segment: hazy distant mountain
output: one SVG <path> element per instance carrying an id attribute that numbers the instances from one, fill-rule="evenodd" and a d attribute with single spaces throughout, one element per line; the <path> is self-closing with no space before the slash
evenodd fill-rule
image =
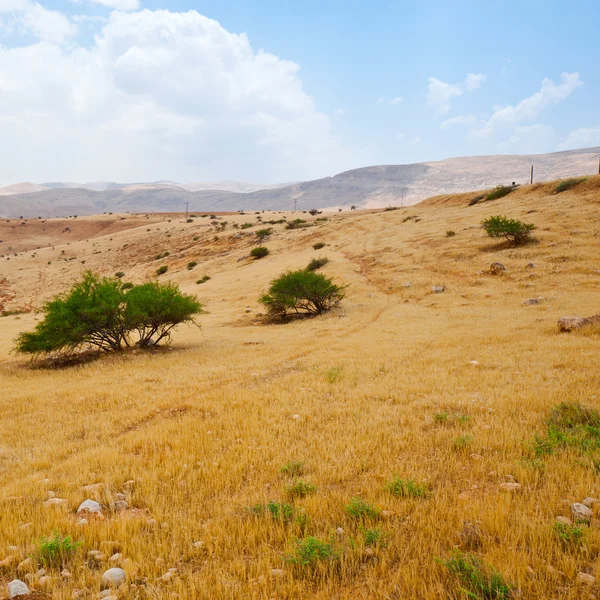
<path id="1" fill-rule="evenodd" d="M 580 175 L 597 173 L 600 147 L 585 149 L 538 155 L 503 155 L 453 158 L 440 161 L 403 165 L 375 166 L 356 169 L 327 178 L 279 187 L 273 186 L 250 192 L 208 189 L 185 189 L 189 187 L 200 187 L 207 184 L 178 184 L 171 182 L 124 184 L 100 182 L 85 185 L 100 188 L 100 191 L 63 184 L 43 184 L 47 189 L 33 193 L 21 193 L 0 197 L 0 216 L 61 216 L 73 214 L 85 215 L 106 212 L 160 212 L 183 211 L 188 203 L 190 211 L 225 211 L 271 209 L 269 210 L 297 209 L 349 207 L 353 205 L 361 207 L 379 207 L 391 205 L 412 204 L 432 195 L 490 188 L 500 184 L 529 183 L 530 165 L 534 164 L 534 182 Z M 235 184 L 243 189 L 246 184 Z"/>
<path id="2" fill-rule="evenodd" d="M 5 196 L 17 194 L 26 194 L 38 192 L 43 191 L 48 188 L 44 186 L 26 182 L 23 182 L 0 188 L 0 196 Z"/>
<path id="3" fill-rule="evenodd" d="M 256 184 L 243 182 L 221 181 L 223 182 L 209 183 L 198 183 L 176 184 L 190 191 L 204 191 L 208 190 L 223 191 L 228 191 L 240 193 L 249 193 L 260 190 L 276 189 L 293 185 L 293 183 L 269 184 Z"/>

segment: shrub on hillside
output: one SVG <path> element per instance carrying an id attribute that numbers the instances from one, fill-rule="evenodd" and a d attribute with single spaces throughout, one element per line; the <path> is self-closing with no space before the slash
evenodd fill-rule
<path id="1" fill-rule="evenodd" d="M 587 178 L 583 177 L 584 178 L 571 178 L 564 180 L 557 184 L 554 189 L 554 193 L 557 194 L 571 189 L 586 181 Z"/>
<path id="2" fill-rule="evenodd" d="M 313 245 L 313 247 L 314 250 L 323 249 L 321 248 L 325 247 L 325 244 L 321 242 L 319 242 Z"/>
<path id="3" fill-rule="evenodd" d="M 289 222 L 288 222 L 285 228 L 289 230 L 297 229 L 302 228 L 308 227 L 311 225 L 304 220 L 299 218 Z"/>
<path id="4" fill-rule="evenodd" d="M 495 188 L 485 196 L 485 200 L 488 201 L 499 199 L 506 196 L 516 189 L 516 186 L 502 186 L 502 185 Z"/>
<path id="5" fill-rule="evenodd" d="M 307 267 L 308 272 L 309 271 L 315 271 L 319 269 L 329 262 L 329 259 L 325 257 L 319 257 L 321 258 L 316 258 L 311 260 Z"/>
<path id="6" fill-rule="evenodd" d="M 505 216 L 492 216 L 482 222 L 482 225 L 489 237 L 496 238 L 504 237 L 515 245 L 520 245 L 528 241 L 532 233 L 537 228 L 532 224 L 524 223 L 515 219 L 510 219 Z"/>
<path id="7" fill-rule="evenodd" d="M 196 267 L 198 263 L 195 261 L 192 261 L 188 262 L 186 268 L 188 269 L 186 270 L 191 270 L 195 268 Z"/>
<path id="8" fill-rule="evenodd" d="M 262 258 L 268 255 L 269 251 L 267 247 L 261 246 L 257 246 L 259 247 L 256 247 L 251 250 L 250 254 L 253 258 L 258 259 Z"/>
<path id="9" fill-rule="evenodd" d="M 255 233 L 256 237 L 261 241 L 269 236 L 272 232 L 272 228 L 266 228 L 258 230 Z"/>
<path id="10" fill-rule="evenodd" d="M 166 273 L 167 272 L 169 268 L 168 265 L 163 265 L 156 270 L 155 274 L 158 276 L 159 276 Z"/>
<path id="11" fill-rule="evenodd" d="M 169 338 L 172 329 L 180 323 L 193 322 L 195 315 L 202 313 L 202 306 L 194 296 L 182 294 L 176 285 L 155 282 L 134 286 L 126 293 L 116 279 L 102 278 L 88 271 L 81 281 L 74 284 L 70 291 L 56 297 L 44 306 L 44 318 L 33 331 L 23 333 L 15 339 L 15 348 L 17 352 L 36 356 L 46 354 L 64 355 L 86 350 L 114 351 L 135 345 L 144 347 L 153 346 Z"/>
<path id="12" fill-rule="evenodd" d="M 315 272 L 304 270 L 299 270 L 286 273 L 272 282 L 268 293 L 263 295 L 259 300 L 267 309 L 270 316 L 283 318 L 291 314 L 322 314 L 337 305 L 344 297 L 344 288 L 333 283 L 331 279 Z"/>

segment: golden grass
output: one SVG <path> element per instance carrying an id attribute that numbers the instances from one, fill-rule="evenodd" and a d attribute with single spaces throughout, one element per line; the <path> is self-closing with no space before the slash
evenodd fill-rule
<path id="1" fill-rule="evenodd" d="M 564 545 L 552 530 L 556 515 L 570 516 L 569 503 L 600 495 L 597 472 L 574 449 L 561 450 L 539 462 L 531 461 L 526 443 L 543 432 L 551 407 L 566 400 L 599 407 L 600 355 L 596 334 L 558 334 L 556 320 L 566 314 L 594 315 L 599 309 L 598 189 L 592 178 L 576 189 L 554 196 L 549 184 L 469 207 L 469 198 L 431 200 L 404 210 L 335 215 L 311 228 L 286 232 L 279 224 L 266 244 L 272 253 L 259 261 L 246 260 L 253 240 L 230 228 L 218 235 L 198 219 L 192 224 L 160 222 L 134 229 L 2 261 L 2 271 L 15 298 L 7 302 L 8 309 L 55 294 L 88 267 L 110 274 L 122 270 L 132 282 L 151 276 L 159 263 L 170 264 L 166 278 L 199 295 L 210 313 L 201 318 L 203 329 L 181 329 L 170 352 L 122 354 L 69 369 L 28 369 L 27 362 L 9 354 L 12 337 L 35 324 L 36 314 L 0 318 L 0 561 L 15 550 L 21 560 L 34 552 L 36 540 L 56 530 L 84 543 L 69 566 L 70 579 L 53 572 L 52 598 L 61 600 L 86 587 L 96 596 L 103 570 L 114 564 L 87 562 L 86 553 L 107 541 L 117 542 L 132 586 L 121 592 L 121 598 L 338 599 L 463 598 L 459 584 L 436 559 L 448 557 L 457 546 L 491 564 L 527 598 L 592 598 L 599 590 L 576 582 L 579 571 L 596 574 L 600 545 L 598 523 L 594 521 L 581 545 Z M 317 252 L 331 260 L 321 271 L 350 286 L 340 309 L 320 318 L 279 325 L 263 325 L 257 298 L 272 278 L 287 269 L 304 267 L 317 255 L 311 246 L 320 240 L 329 245 Z M 478 224 L 491 214 L 504 214 L 536 223 L 538 244 L 507 249 L 485 238 Z M 311 571 L 293 568 L 283 560 L 297 537 L 310 536 L 333 540 L 342 554 L 339 564 Z M 353 497 L 360 497 L 386 511 L 381 520 L 365 527 L 381 527 L 388 535 L 388 546 L 366 551 L 360 527 L 343 509 Z M 87 497 L 109 504 L 120 492 L 127 493 L 131 509 L 77 526 L 76 507 Z M 285 490 L 292 479 L 279 471 L 290 460 L 305 463 L 303 479 L 317 485 L 316 493 L 291 500 Z M 246 509 L 273 500 L 292 503 L 304 517 L 286 524 Z M 394 475 L 428 484 L 432 494 L 423 498 L 393 497 L 385 488 Z M 497 278 L 483 273 L 495 260 L 506 264 L 506 275 Z M 510 475 L 523 486 L 516 492 L 502 492 L 499 487 Z M 50 491 L 69 502 L 66 507 L 44 507 Z M 3 582 L 23 576 L 12 563 L 0 572 Z M 255 215 L 223 217 L 231 223 L 255 220 Z M 544 296 L 540 305 L 522 306 L 523 299 Z M 78 259 L 68 262 L 57 260 L 63 248 Z M 212 279 L 199 287 L 193 282 L 206 272 Z M 169 258 L 155 262 L 155 253 L 169 249 Z M 170 582 L 161 578 L 171 567 L 178 570 Z M 444 294 L 432 294 L 432 285 L 447 285 Z M 82 486 L 103 483 L 97 491 L 83 491 Z M 191 259 L 200 263 L 190 272 L 185 267 Z"/>

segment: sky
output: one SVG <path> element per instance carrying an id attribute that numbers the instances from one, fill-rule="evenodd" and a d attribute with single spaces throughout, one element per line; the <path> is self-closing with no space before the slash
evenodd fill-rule
<path id="1" fill-rule="evenodd" d="M 272 183 L 313 179 L 368 165 L 409 163 L 469 155 L 542 153 L 600 145 L 600 37 L 597 33 L 597 3 L 586 0 L 462 0 L 368 0 L 0 0 L 0 183 L 62 181 L 242 181 Z"/>

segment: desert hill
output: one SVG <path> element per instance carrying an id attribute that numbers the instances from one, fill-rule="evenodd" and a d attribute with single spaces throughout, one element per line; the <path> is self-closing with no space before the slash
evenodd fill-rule
<path id="1" fill-rule="evenodd" d="M 4 221 L 0 230 L 0 310 L 26 312 L 0 317 L 0 446 L 1 584 L 28 573 L 31 590 L 51 592 L 54 600 L 100 595 L 102 573 L 113 566 L 125 569 L 127 584 L 119 590 L 123 598 L 347 600 L 462 598 L 465 586 L 481 580 L 512 597 L 586 599 L 596 596 L 600 531 L 596 525 L 600 487 L 597 477 L 600 361 L 598 328 L 560 334 L 555 324 L 560 316 L 600 313 L 600 177 L 595 176 L 557 194 L 557 182 L 522 186 L 501 199 L 486 201 L 484 193 L 444 194 L 407 208 L 311 215 L 267 212 L 193 217 L 189 224 L 182 214 L 125 215 Z M 35 326 L 42 316 L 30 311 L 67 287 L 87 269 L 135 283 L 155 278 L 158 266 L 169 268 L 160 278 L 198 295 L 207 311 L 196 326 L 179 329 L 170 350 L 150 353 L 135 351 L 63 368 L 42 368 L 10 353 L 14 336 Z M 322 256 L 330 260 L 320 271 L 348 288 L 339 308 L 321 317 L 282 324 L 265 322 L 258 299 L 275 276 Z M 535 242 L 517 248 L 485 236 L 480 221 L 497 213 L 537 225 Z M 82 543 L 45 568 L 51 579 L 42 581 L 40 539 L 55 532 Z M 259 229 L 273 228 L 264 244 L 272 253 L 258 261 L 249 259 Z M 101 503 L 101 515 L 77 515 L 77 507 L 87 498 Z M 591 512 L 581 524 L 571 520 L 585 498 Z M 306 220 L 310 227 L 287 230 L 281 218 Z M 488 273 L 494 261 L 506 266 L 502 276 Z"/>
<path id="2" fill-rule="evenodd" d="M 173 182 L 122 184 L 103 182 L 84 184 L 85 188 L 71 187 L 79 184 L 45 183 L 48 189 L 34 193 L 21 193 L 0 198 L 0 216 L 48 217 L 97 214 L 107 212 L 169 212 L 185 210 L 186 202 L 192 211 L 293 210 L 349 208 L 353 206 L 372 208 L 413 204 L 436 194 L 464 192 L 515 182 L 521 184 L 529 182 L 530 166 L 535 165 L 534 180 L 541 181 L 597 173 L 600 147 L 548 154 L 530 155 L 503 155 L 453 158 L 440 161 L 401 165 L 374 166 L 357 169 L 321 179 L 288 185 L 274 185 L 258 190 L 250 184 L 222 182 L 209 189 L 211 184 L 177 184 Z"/>

